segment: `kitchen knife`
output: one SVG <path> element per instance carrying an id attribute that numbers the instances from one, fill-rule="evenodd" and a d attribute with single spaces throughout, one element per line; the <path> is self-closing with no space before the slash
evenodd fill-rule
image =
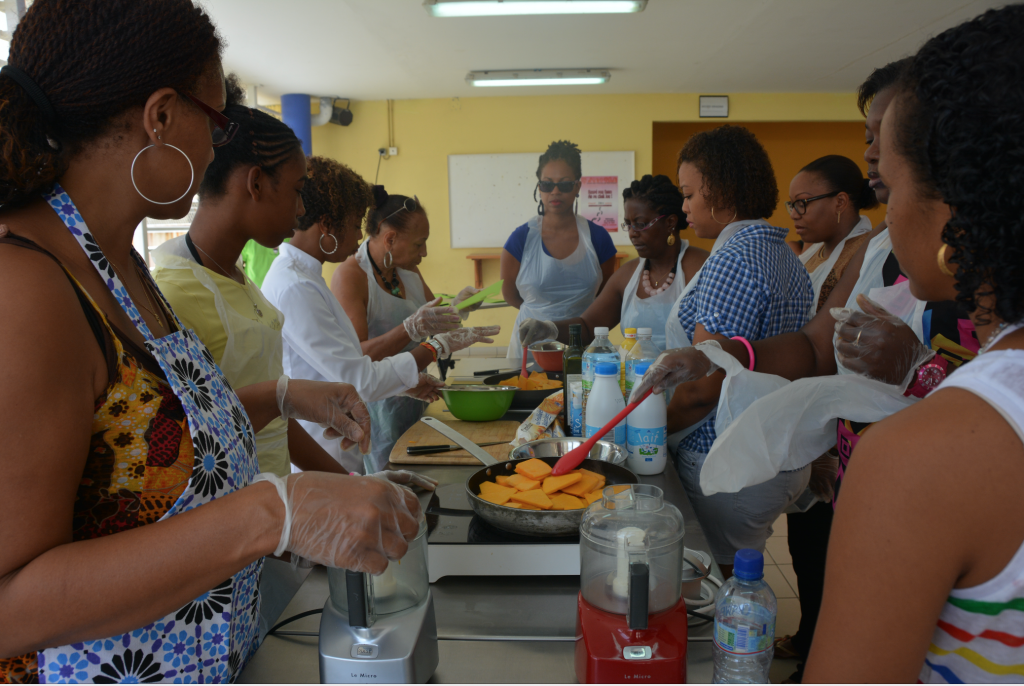
<path id="1" fill-rule="evenodd" d="M 460 450 L 463 448 L 459 445 L 440 444 L 442 445 L 434 445 L 412 446 L 407 447 L 407 455 L 425 455 Z M 507 443 L 507 441 L 498 441 L 476 444 L 481 447 L 485 447 Z"/>
<path id="2" fill-rule="evenodd" d="M 493 466 L 498 464 L 498 460 L 464 436 L 439 419 L 429 416 L 425 416 L 419 420 L 457 444 L 486 466 Z"/>

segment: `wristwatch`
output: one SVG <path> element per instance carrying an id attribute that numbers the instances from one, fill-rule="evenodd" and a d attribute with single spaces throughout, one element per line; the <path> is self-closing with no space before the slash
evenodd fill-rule
<path id="1" fill-rule="evenodd" d="M 907 397 L 924 398 L 940 384 L 947 377 L 948 361 L 940 355 L 935 355 L 932 359 L 915 369 L 915 378 L 904 394 Z"/>
<path id="2" fill-rule="evenodd" d="M 439 359 L 450 354 L 445 349 L 444 345 L 438 340 L 434 338 L 428 338 L 423 344 L 432 347 L 436 353 L 436 358 Z"/>

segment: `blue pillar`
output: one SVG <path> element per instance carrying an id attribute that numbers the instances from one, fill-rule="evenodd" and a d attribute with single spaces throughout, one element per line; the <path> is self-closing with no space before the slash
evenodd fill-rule
<path id="1" fill-rule="evenodd" d="M 285 94 L 281 98 L 282 119 L 295 133 L 302 143 L 302 148 L 306 156 L 312 155 L 310 96 L 306 94 Z"/>

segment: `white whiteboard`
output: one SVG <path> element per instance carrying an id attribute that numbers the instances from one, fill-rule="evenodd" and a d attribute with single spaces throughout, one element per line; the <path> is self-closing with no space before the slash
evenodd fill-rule
<path id="1" fill-rule="evenodd" d="M 536 172 L 540 152 L 527 153 L 448 155 L 449 204 L 451 248 L 501 248 L 514 229 L 537 214 L 537 204 L 533 199 L 533 190 L 537 183 Z M 619 223 L 623 222 L 621 193 L 635 178 L 634 151 L 582 152 L 582 168 L 584 176 L 617 176 L 619 185 Z M 628 234 L 620 229 L 609 233 L 616 245 L 629 244 Z"/>

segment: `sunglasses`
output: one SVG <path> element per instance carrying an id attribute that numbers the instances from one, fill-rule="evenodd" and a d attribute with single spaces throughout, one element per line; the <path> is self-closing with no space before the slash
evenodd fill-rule
<path id="1" fill-rule="evenodd" d="M 786 209 L 793 213 L 798 217 L 801 217 L 805 214 L 808 204 L 814 201 L 821 199 L 833 197 L 843 191 L 833 191 L 833 192 L 804 199 L 800 199 L 791 202 L 789 201 L 785 202 Z"/>
<path id="2" fill-rule="evenodd" d="M 207 115 L 214 125 L 212 133 L 212 143 L 213 147 L 220 147 L 229 143 L 233 138 L 238 129 L 239 124 L 230 120 L 220 112 L 213 108 L 194 96 L 186 94 L 187 97 Z"/>
<path id="3" fill-rule="evenodd" d="M 548 193 L 552 192 L 557 187 L 560 192 L 565 193 L 569 193 L 573 191 L 578 181 L 565 181 L 561 182 L 543 181 L 538 182 L 538 187 L 541 192 Z"/>
<path id="4" fill-rule="evenodd" d="M 414 196 L 413 198 L 406 198 L 401 207 L 396 210 L 383 219 L 380 223 L 380 225 L 387 222 L 392 217 L 404 210 L 410 212 L 416 211 L 419 205 L 418 200 L 418 196 Z"/>

